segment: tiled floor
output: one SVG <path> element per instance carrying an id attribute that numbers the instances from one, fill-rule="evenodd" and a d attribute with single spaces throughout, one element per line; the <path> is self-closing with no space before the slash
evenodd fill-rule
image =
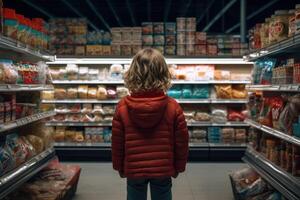
<path id="1" fill-rule="evenodd" d="M 231 187 L 228 176 L 231 171 L 241 168 L 246 165 L 240 163 L 189 163 L 186 172 L 180 175 L 177 179 L 173 180 L 173 200 L 233 200 Z M 126 200 L 126 184 L 125 179 L 119 178 L 118 174 L 112 170 L 111 163 L 80 163 L 82 171 L 77 193 L 74 200 L 98 200 L 102 199 L 107 200 Z"/>

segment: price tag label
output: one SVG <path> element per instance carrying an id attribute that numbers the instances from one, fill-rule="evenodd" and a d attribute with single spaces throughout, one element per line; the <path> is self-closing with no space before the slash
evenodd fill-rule
<path id="1" fill-rule="evenodd" d="M 291 85 L 291 90 L 296 91 L 298 91 L 299 87 L 298 85 Z"/>

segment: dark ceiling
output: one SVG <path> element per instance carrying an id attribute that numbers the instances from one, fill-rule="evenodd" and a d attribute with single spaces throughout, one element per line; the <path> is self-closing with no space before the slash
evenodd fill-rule
<path id="1" fill-rule="evenodd" d="M 101 15 L 109 27 L 124 26 L 138 26 L 145 21 L 164 21 L 167 12 L 167 21 L 175 21 L 176 17 L 182 16 L 187 17 L 196 17 L 199 19 L 202 15 L 202 18 L 196 27 L 200 31 L 230 2 L 235 0 L 4 0 L 4 6 L 14 8 L 19 12 L 29 17 L 42 17 L 48 20 L 48 16 L 28 5 L 31 3 L 55 17 L 78 17 L 78 12 L 77 14 L 67 6 L 68 3 L 80 12 L 80 14 L 90 20 L 90 22 L 100 29 L 106 29 L 105 23 L 103 23 L 91 8 L 88 3 L 90 2 L 98 13 Z M 267 17 L 274 13 L 275 10 L 282 9 L 293 9 L 297 3 L 300 3 L 300 0 L 247 0 L 247 16 L 263 7 L 266 4 L 274 2 L 271 6 L 247 21 L 247 28 L 249 29 L 257 23 L 262 21 Z M 230 7 L 224 15 L 211 26 L 208 32 L 217 33 L 222 33 L 233 26 L 239 23 L 240 9 L 240 0 L 236 0 L 234 4 Z M 232 31 L 235 33 L 239 33 L 239 27 Z M 210 7 L 206 13 L 204 12 L 209 4 Z"/>

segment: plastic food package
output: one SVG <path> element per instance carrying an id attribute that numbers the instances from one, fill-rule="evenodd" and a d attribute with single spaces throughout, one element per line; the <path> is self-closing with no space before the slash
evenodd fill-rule
<path id="1" fill-rule="evenodd" d="M 106 68 L 102 68 L 104 69 L 99 70 L 99 80 L 107 80 L 107 79 L 109 72 L 108 74 L 108 69 Z"/>
<path id="2" fill-rule="evenodd" d="M 92 104 L 83 104 L 82 107 L 81 113 L 86 114 L 88 114 L 92 113 L 93 109 L 93 108 Z"/>
<path id="3" fill-rule="evenodd" d="M 53 100 L 54 98 L 54 92 L 52 91 L 42 91 L 41 94 L 41 99 L 46 100 Z"/>
<path id="4" fill-rule="evenodd" d="M 234 142 L 235 132 L 234 128 L 224 128 L 221 130 L 222 136 L 222 141 L 225 143 L 232 143 Z"/>
<path id="5" fill-rule="evenodd" d="M 245 120 L 245 116 L 243 115 L 241 111 L 239 111 L 232 109 L 228 109 L 228 120 L 231 121 L 243 121 Z"/>
<path id="6" fill-rule="evenodd" d="M 79 67 L 79 71 L 78 78 L 81 80 L 89 80 L 89 74 L 88 71 L 89 73 L 89 68 L 87 67 Z"/>
<path id="7" fill-rule="evenodd" d="M 113 105 L 105 105 L 104 107 L 103 105 L 103 110 L 106 116 L 107 115 L 112 115 L 110 116 L 114 115 L 115 110 L 115 106 Z"/>
<path id="8" fill-rule="evenodd" d="M 67 73 L 65 68 L 60 68 L 59 71 L 59 80 L 66 80 L 67 78 Z"/>
<path id="9" fill-rule="evenodd" d="M 194 119 L 196 121 L 210 121 L 211 119 L 211 115 L 206 112 L 200 112 L 198 110 L 195 114 Z"/>
<path id="10" fill-rule="evenodd" d="M 66 115 L 64 114 L 57 114 L 53 117 L 53 121 L 62 122 L 66 120 Z"/>
<path id="11" fill-rule="evenodd" d="M 235 129 L 235 142 L 238 143 L 246 143 L 247 137 L 247 132 L 245 128 L 239 128 Z"/>
<path id="12" fill-rule="evenodd" d="M 143 22 L 142 25 L 142 34 L 145 35 L 149 34 L 153 34 L 153 23 L 151 22 Z"/>
<path id="13" fill-rule="evenodd" d="M 176 43 L 176 36 L 174 35 L 166 35 L 165 38 L 165 44 L 168 45 L 175 45 Z"/>
<path id="14" fill-rule="evenodd" d="M 217 98 L 227 99 L 231 99 L 232 95 L 231 97 L 232 93 L 232 89 L 231 85 L 215 85 L 216 94 Z"/>
<path id="15" fill-rule="evenodd" d="M 50 75 L 53 80 L 59 80 L 60 78 L 60 73 L 59 69 L 50 69 Z"/>
<path id="16" fill-rule="evenodd" d="M 67 95 L 67 92 L 65 88 L 55 88 L 54 91 L 54 95 L 55 99 L 65 99 Z"/>
<path id="17" fill-rule="evenodd" d="M 75 141 L 76 131 L 72 130 L 66 130 L 65 133 L 65 141 L 70 142 L 74 142 Z"/>
<path id="18" fill-rule="evenodd" d="M 272 123 L 274 128 L 279 130 L 280 129 L 279 122 L 279 117 L 281 112 L 283 111 L 284 107 L 284 103 L 282 98 L 280 97 L 274 97 L 272 98 L 271 109 Z"/>
<path id="19" fill-rule="evenodd" d="M 115 87 L 107 87 L 107 98 L 110 99 L 116 99 L 117 98 L 117 94 L 116 89 Z"/>
<path id="20" fill-rule="evenodd" d="M 105 87 L 106 86 L 98 86 L 97 95 L 97 99 L 101 100 L 106 99 L 107 99 L 107 91 Z"/>
<path id="21" fill-rule="evenodd" d="M 15 160 L 12 154 L 12 152 L 10 148 L 6 145 L 5 144 L 1 144 L 0 149 L 0 174 L 1 176 L 15 167 Z"/>
<path id="22" fill-rule="evenodd" d="M 210 94 L 210 92 L 209 85 L 196 85 L 193 87 L 193 91 L 192 98 L 199 99 L 197 98 L 204 99 L 209 98 Z"/>
<path id="23" fill-rule="evenodd" d="M 44 149 L 44 144 L 43 140 L 39 137 L 34 135 L 26 135 L 26 138 L 31 144 L 34 148 L 38 154 L 42 152 Z"/>
<path id="24" fill-rule="evenodd" d="M 164 34 L 164 23 L 162 22 L 154 22 L 153 25 L 153 33 L 156 34 Z"/>
<path id="25" fill-rule="evenodd" d="M 153 37 L 153 41 L 154 45 L 164 45 L 165 43 L 165 36 L 163 35 L 154 35 Z"/>
<path id="26" fill-rule="evenodd" d="M 99 74 L 99 69 L 89 69 L 89 73 L 88 71 L 89 76 L 89 80 L 98 80 Z"/>
<path id="27" fill-rule="evenodd" d="M 83 85 L 79 85 L 81 86 L 78 86 L 78 95 L 80 99 L 87 99 L 88 95 L 88 86 Z"/>
<path id="28" fill-rule="evenodd" d="M 245 193 L 245 190 L 247 190 L 247 187 L 256 181 L 259 177 L 259 176 L 252 168 L 248 167 L 240 170 L 236 171 L 235 172 L 231 174 L 233 180 L 236 186 L 237 191 L 240 195 L 241 194 Z"/>
<path id="29" fill-rule="evenodd" d="M 68 87 L 67 92 L 66 98 L 69 99 L 77 99 L 78 97 L 78 88 L 69 88 Z"/>
<path id="30" fill-rule="evenodd" d="M 21 144 L 22 142 L 18 136 L 19 135 L 13 134 L 11 134 L 6 136 L 6 144 L 9 148 L 11 151 L 13 158 L 14 156 L 15 161 L 15 165 L 18 166 L 26 161 L 28 151 L 27 153 L 26 149 L 22 148 Z"/>
<path id="31" fill-rule="evenodd" d="M 92 113 L 95 115 L 104 115 L 104 111 L 101 104 L 94 104 L 94 109 L 93 107 Z"/>
<path id="32" fill-rule="evenodd" d="M 63 142 L 65 139 L 65 133 L 66 127 L 56 127 L 56 129 L 54 133 L 53 131 L 52 137 L 55 142 Z"/>
<path id="33" fill-rule="evenodd" d="M 52 135 L 54 132 L 54 128 L 52 127 L 48 127 L 42 122 L 36 122 L 20 130 L 20 132 L 27 132 L 25 131 L 32 133 L 36 136 L 42 139 L 44 145 L 44 149 L 45 148 L 51 147 L 53 142 Z M 26 138 L 25 135 L 24 138 Z"/>
<path id="34" fill-rule="evenodd" d="M 97 88 L 95 87 L 89 87 L 88 90 L 87 98 L 90 99 L 97 99 Z"/>
<path id="35" fill-rule="evenodd" d="M 152 46 L 154 44 L 153 37 L 152 35 L 142 35 L 142 44 L 146 46 Z"/>
<path id="36" fill-rule="evenodd" d="M 22 141 L 21 143 L 21 147 L 22 149 L 26 149 L 27 154 L 26 159 L 27 160 L 28 160 L 37 154 L 36 153 L 36 152 L 34 148 L 26 138 L 25 136 L 21 136 L 20 139 Z M 52 135 L 50 135 L 51 141 L 52 139 Z"/>
<path id="37" fill-rule="evenodd" d="M 263 100 L 262 108 L 261 108 L 258 120 L 258 122 L 269 127 L 272 127 L 272 120 L 271 105 L 272 101 L 271 98 L 265 97 Z"/>
<path id="38" fill-rule="evenodd" d="M 215 70 L 214 73 L 214 79 L 217 80 L 230 80 L 231 75 L 230 71 L 220 70 Z"/>
<path id="39" fill-rule="evenodd" d="M 166 22 L 165 25 L 165 34 L 168 35 L 175 35 L 176 33 L 176 23 L 170 22 Z"/>
<path id="40" fill-rule="evenodd" d="M 66 121 L 69 122 L 79 122 L 81 118 L 81 114 L 69 114 L 67 115 L 66 116 Z"/>
<path id="41" fill-rule="evenodd" d="M 187 99 L 192 98 L 193 93 L 192 88 L 192 86 L 190 85 L 184 85 L 182 88 L 182 98 L 183 98 Z"/>
<path id="42" fill-rule="evenodd" d="M 194 117 L 195 113 L 194 111 L 184 111 L 184 115 L 187 122 L 193 122 L 194 121 Z"/>
<path id="43" fill-rule="evenodd" d="M 81 111 L 81 104 L 72 104 L 68 105 L 68 106 L 67 110 L 69 110 L 69 112 L 73 113 L 77 113 Z"/>
<path id="44" fill-rule="evenodd" d="M 186 29 L 186 18 L 180 17 L 178 18 L 176 18 L 177 30 L 178 31 L 185 31 Z"/>
<path id="45" fill-rule="evenodd" d="M 165 55 L 176 55 L 176 46 L 165 46 Z"/>
<path id="46" fill-rule="evenodd" d="M 129 91 L 126 87 L 122 86 L 117 86 L 117 92 L 116 90 L 117 94 L 117 97 L 120 99 L 128 95 L 129 95 Z"/>
<path id="47" fill-rule="evenodd" d="M 68 80 L 77 80 L 78 78 L 78 74 L 79 70 L 77 65 L 75 64 L 67 64 L 66 68 L 66 72 Z"/>
<path id="48" fill-rule="evenodd" d="M 13 64 L 11 60 L 7 60 L 1 59 L 0 62 L 0 83 L 12 84 L 16 84 L 17 79 L 18 77 L 18 73 Z"/>
<path id="49" fill-rule="evenodd" d="M 192 132 L 192 138 L 202 139 L 206 139 L 207 135 L 207 133 L 206 129 L 198 128 L 194 128 Z"/>
<path id="50" fill-rule="evenodd" d="M 236 84 L 232 85 L 232 95 L 231 93 L 232 98 L 237 99 L 245 99 L 247 96 L 247 91 L 245 87 L 245 85 L 241 85 Z"/>
<path id="51" fill-rule="evenodd" d="M 94 115 L 93 121 L 96 122 L 102 122 L 103 121 L 103 117 L 102 116 L 97 114 L 98 115 Z"/>
<path id="52" fill-rule="evenodd" d="M 182 92 L 181 87 L 177 85 L 176 87 L 176 85 L 174 86 L 170 89 L 167 91 L 167 95 L 173 98 L 177 99 L 181 98 L 182 94 Z"/>
<path id="53" fill-rule="evenodd" d="M 93 122 L 94 121 L 92 116 L 90 114 L 86 114 L 82 116 L 81 121 L 82 122 Z"/>
<path id="54" fill-rule="evenodd" d="M 118 64 L 114 64 L 110 66 L 110 72 L 109 70 L 110 76 L 110 78 L 113 80 L 122 80 L 123 76 L 122 77 L 123 70 L 123 66 Z"/>
<path id="55" fill-rule="evenodd" d="M 212 107 L 212 122 L 217 123 L 223 123 L 227 122 L 227 107 L 225 106 L 219 105 L 215 105 L 213 106 Z"/>

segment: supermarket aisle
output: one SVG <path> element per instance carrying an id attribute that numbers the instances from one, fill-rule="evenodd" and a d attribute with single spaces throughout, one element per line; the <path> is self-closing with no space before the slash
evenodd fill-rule
<path id="1" fill-rule="evenodd" d="M 187 168 L 187 172 L 179 176 L 173 183 L 173 200 L 232 200 L 233 198 L 231 190 L 231 187 L 228 176 L 229 172 L 240 168 L 245 165 L 241 163 L 190 163 Z M 111 167 L 111 163 L 80 163 L 82 168 L 82 172 L 78 188 L 77 194 L 74 200 L 97 200 L 101 199 L 112 200 L 126 200 L 126 190 L 125 179 L 120 179 L 116 172 L 112 171 Z"/>

